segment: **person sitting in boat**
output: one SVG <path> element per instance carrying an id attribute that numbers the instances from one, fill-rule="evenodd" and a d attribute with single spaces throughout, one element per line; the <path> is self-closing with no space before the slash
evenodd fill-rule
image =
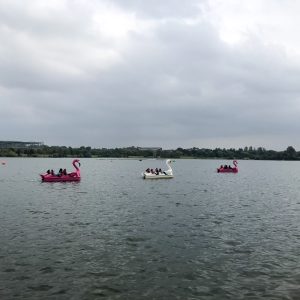
<path id="1" fill-rule="evenodd" d="M 54 177 L 55 173 L 54 175 L 54 170 L 52 168 L 51 172 L 51 176 L 52 174 Z"/>
<path id="2" fill-rule="evenodd" d="M 63 170 L 64 169 L 60 168 L 58 173 L 57 176 L 62 176 Z"/>
<path id="3" fill-rule="evenodd" d="M 219 169 L 223 169 L 223 165 L 221 165 Z"/>
<path id="4" fill-rule="evenodd" d="M 155 169 L 155 174 L 158 175 L 159 173 L 158 168 Z"/>
<path id="5" fill-rule="evenodd" d="M 228 168 L 231 169 L 232 169 L 231 165 L 229 165 Z"/>
<path id="6" fill-rule="evenodd" d="M 151 170 L 150 170 L 153 175 L 154 173 L 153 169 L 152 168 Z"/>
<path id="7" fill-rule="evenodd" d="M 65 168 L 62 173 L 63 175 L 67 175 L 67 172 Z"/>
<path id="8" fill-rule="evenodd" d="M 160 167 L 159 172 L 160 173 L 162 173 L 162 169 Z"/>
<path id="9" fill-rule="evenodd" d="M 228 168 L 227 165 L 224 165 L 224 169 L 227 169 Z"/>
<path id="10" fill-rule="evenodd" d="M 47 171 L 47 174 L 50 174 L 51 173 L 49 168 Z"/>
<path id="11" fill-rule="evenodd" d="M 150 168 L 147 168 L 146 171 L 146 173 L 150 173 Z"/>

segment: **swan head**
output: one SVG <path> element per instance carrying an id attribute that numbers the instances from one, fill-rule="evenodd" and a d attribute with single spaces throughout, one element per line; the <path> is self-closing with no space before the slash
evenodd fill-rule
<path id="1" fill-rule="evenodd" d="M 74 159 L 73 162 L 73 164 L 78 163 L 80 167 L 80 164 L 81 166 L 79 159 Z"/>

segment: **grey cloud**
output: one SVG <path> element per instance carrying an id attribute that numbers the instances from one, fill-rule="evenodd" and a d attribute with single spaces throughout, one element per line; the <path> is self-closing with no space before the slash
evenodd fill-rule
<path id="1" fill-rule="evenodd" d="M 222 41 L 215 27 L 203 21 L 191 24 L 183 22 L 179 18 L 192 15 L 192 8 L 196 3 L 183 4 L 176 1 L 169 14 L 163 12 L 169 3 L 153 5 L 133 1 L 115 2 L 128 11 L 133 10 L 159 18 L 172 15 L 173 19 L 160 23 L 148 32 L 131 32 L 125 46 L 120 48 L 101 36 L 91 36 L 89 31 L 90 21 L 83 18 L 77 26 L 73 21 L 78 16 L 78 7 L 71 10 L 67 16 L 69 27 L 58 21 L 59 27 L 50 27 L 57 19 L 36 22 L 30 14 L 23 17 L 24 28 L 13 20 L 11 8 L 0 12 L 1 19 L 0 38 L 6 42 L 0 46 L 0 126 L 8 129 L 2 134 L 3 139 L 42 140 L 49 144 L 74 145 L 88 145 L 100 147 L 111 147 L 137 145 L 154 145 L 170 147 L 216 146 L 218 141 L 234 145 L 245 146 L 249 137 L 249 142 L 265 140 L 266 145 L 284 147 L 290 135 L 290 144 L 300 147 L 293 142 L 299 130 L 297 119 L 299 110 L 299 90 L 298 81 L 300 69 L 287 63 L 284 52 L 263 44 L 260 40 L 249 37 L 249 43 L 233 47 Z M 83 58 L 103 49 L 114 50 L 121 58 L 104 69 L 94 55 L 90 63 Z M 66 40 L 61 40 L 61 32 L 66 36 Z M 10 28 L 11 36 L 3 24 Z M 21 9 L 15 2 L 17 11 Z M 83 10 L 83 15 L 91 13 Z"/>

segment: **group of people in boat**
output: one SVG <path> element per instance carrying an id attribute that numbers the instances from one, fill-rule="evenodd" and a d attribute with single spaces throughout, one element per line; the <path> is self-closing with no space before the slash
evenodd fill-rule
<path id="1" fill-rule="evenodd" d="M 223 165 L 225 166 L 221 165 L 217 170 L 218 173 L 238 173 L 237 162 L 235 159 L 233 162 L 234 166 L 233 168 L 231 165 Z"/>
<path id="2" fill-rule="evenodd" d="M 148 173 L 154 174 L 157 175 L 161 174 L 165 174 L 167 173 L 163 172 L 161 168 L 158 169 L 158 168 L 153 169 L 147 168 L 145 172 Z"/>
<path id="3" fill-rule="evenodd" d="M 75 181 L 80 181 L 81 178 L 79 166 L 80 166 L 80 163 L 78 159 L 74 159 L 72 163 L 75 169 L 73 172 L 68 173 L 66 169 L 60 168 L 57 174 L 53 169 L 51 169 L 47 170 L 46 173 L 40 175 L 42 179 L 42 181 L 51 182 L 56 182 Z"/>
<path id="4" fill-rule="evenodd" d="M 66 169 L 64 169 L 60 168 L 57 174 L 55 174 L 53 169 L 49 170 L 51 169 L 47 170 L 47 171 L 46 173 L 53 176 L 57 176 L 60 177 L 64 175 L 68 175 Z"/>
<path id="5" fill-rule="evenodd" d="M 229 166 L 228 164 L 228 167 L 225 163 L 224 167 L 222 164 L 219 169 L 233 169 L 230 164 Z"/>

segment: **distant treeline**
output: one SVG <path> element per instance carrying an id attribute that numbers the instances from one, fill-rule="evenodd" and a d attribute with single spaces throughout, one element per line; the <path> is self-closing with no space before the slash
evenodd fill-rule
<path id="1" fill-rule="evenodd" d="M 81 157 L 118 158 L 141 157 L 150 158 L 150 157 L 173 158 L 200 158 L 241 159 L 268 160 L 300 160 L 300 150 L 298 153 L 291 145 L 284 151 L 267 150 L 262 147 L 255 148 L 250 146 L 250 147 L 236 149 L 232 148 L 228 149 L 215 148 L 217 149 L 196 148 L 196 147 L 187 149 L 179 148 L 175 150 L 159 150 L 155 152 L 148 150 L 142 150 L 137 147 L 115 148 L 115 149 L 83 147 L 76 148 L 61 146 L 45 146 L 47 145 L 37 148 L 4 148 L 0 149 L 0 156 L 5 157 Z"/>

